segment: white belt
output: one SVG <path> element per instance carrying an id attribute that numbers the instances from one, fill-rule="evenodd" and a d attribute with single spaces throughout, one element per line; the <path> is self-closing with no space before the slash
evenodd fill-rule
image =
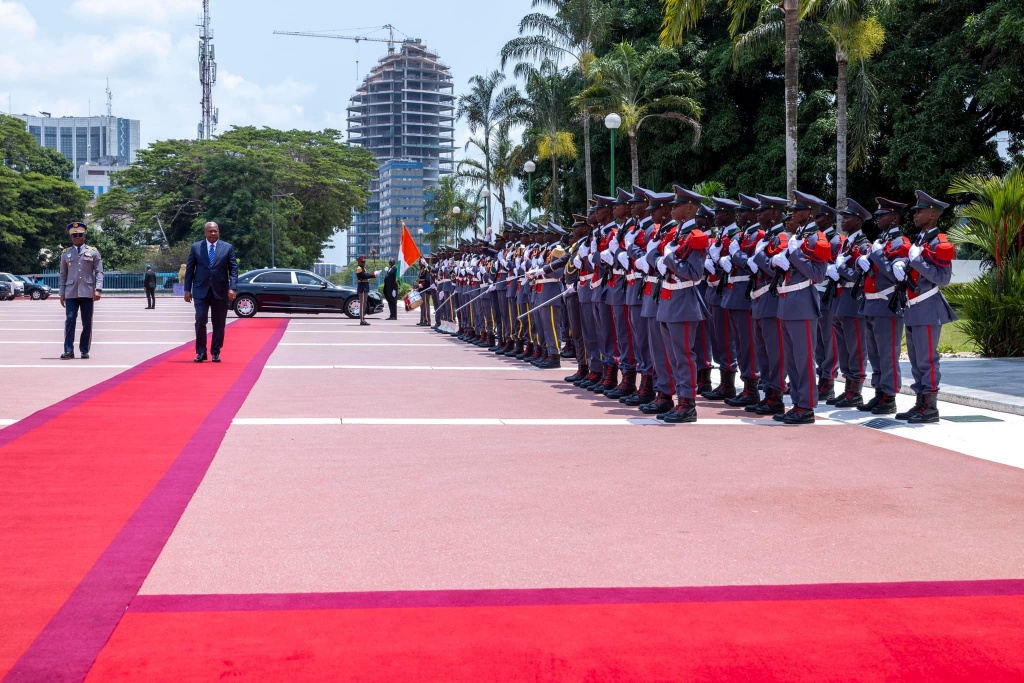
<path id="1" fill-rule="evenodd" d="M 853 288 L 856 283 L 852 282 L 845 282 L 847 283 L 842 283 L 840 286 L 843 288 Z"/>
<path id="2" fill-rule="evenodd" d="M 750 277 L 749 275 L 744 275 L 742 276 L 730 276 L 729 281 L 730 284 L 734 283 L 745 282 L 749 281 Z"/>
<path id="3" fill-rule="evenodd" d="M 828 285 L 827 283 L 820 283 L 822 284 L 817 284 L 816 283 L 815 288 L 819 293 L 823 293 L 827 291 Z"/>
<path id="4" fill-rule="evenodd" d="M 437 284 L 442 284 L 447 283 L 452 281 L 449 279 L 442 279 L 437 282 Z"/>
<path id="5" fill-rule="evenodd" d="M 623 269 L 613 269 L 612 272 L 613 275 L 620 275 L 625 274 L 626 271 Z"/>
<path id="6" fill-rule="evenodd" d="M 916 305 L 934 295 L 940 291 L 940 287 L 936 287 L 912 299 L 908 299 L 907 304 L 908 307 Z"/>
<path id="7" fill-rule="evenodd" d="M 757 289 L 753 291 L 751 295 L 752 299 L 756 300 L 768 292 L 770 288 L 770 284 Z"/>
<path id="8" fill-rule="evenodd" d="M 590 288 L 593 289 L 597 288 L 601 286 L 601 280 L 597 277 L 596 276 L 596 272 L 595 275 L 593 279 L 590 284 Z"/>
<path id="9" fill-rule="evenodd" d="M 864 293 L 864 297 L 869 300 L 887 299 L 891 294 L 895 292 L 895 286 L 892 286 L 882 291 L 873 293 Z"/>
<path id="10" fill-rule="evenodd" d="M 586 283 L 590 281 L 593 277 L 593 274 L 581 274 L 578 279 L 580 283 Z"/>
<path id="11" fill-rule="evenodd" d="M 647 283 L 654 283 L 658 282 L 660 278 L 653 276 L 648 275 L 644 277 L 644 281 Z"/>
<path id="12" fill-rule="evenodd" d="M 626 278 L 627 282 L 631 283 L 636 281 L 636 280 L 642 276 L 638 273 L 630 273 L 625 276 L 627 277 Z"/>
<path id="13" fill-rule="evenodd" d="M 545 278 L 541 279 L 535 280 L 535 284 L 543 284 L 550 283 L 559 282 L 560 280 L 556 278 Z"/>
<path id="14" fill-rule="evenodd" d="M 692 287 L 700 282 L 691 280 L 690 281 L 676 282 L 666 282 L 662 285 L 662 289 L 671 291 L 684 289 Z"/>
<path id="15" fill-rule="evenodd" d="M 779 286 L 777 290 L 779 294 L 786 294 L 805 289 L 811 286 L 811 280 L 806 280 L 794 285 Z"/>

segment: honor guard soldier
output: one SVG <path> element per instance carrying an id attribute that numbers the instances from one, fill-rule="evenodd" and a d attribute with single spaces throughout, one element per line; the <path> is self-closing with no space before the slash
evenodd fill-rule
<path id="1" fill-rule="evenodd" d="M 360 326 L 367 326 L 371 325 L 365 319 L 366 310 L 368 303 L 368 296 L 370 289 L 370 281 L 377 276 L 377 272 L 368 272 L 365 267 L 365 257 L 359 256 L 357 260 L 356 276 L 357 280 L 357 292 L 360 303 Z"/>
<path id="2" fill-rule="evenodd" d="M 727 249 L 731 239 L 729 233 L 738 231 L 735 225 L 735 206 L 717 205 L 712 207 L 713 213 L 714 234 L 710 236 L 709 252 L 705 262 L 707 273 L 707 285 L 702 293 L 710 313 L 707 323 L 709 328 L 712 356 L 719 367 L 719 384 L 714 388 L 701 394 L 705 399 L 718 401 L 736 397 L 735 382 L 737 363 L 734 340 L 729 334 L 728 312 L 721 304 L 728 276 L 722 269 L 719 263 L 721 257 L 728 254 Z"/>
<path id="3" fill-rule="evenodd" d="M 572 229 L 573 242 L 568 249 L 563 281 L 566 287 L 566 310 L 570 332 L 573 340 L 577 369 L 576 373 L 565 378 L 566 382 L 574 383 L 585 379 L 589 373 L 587 362 L 587 351 L 582 322 L 582 313 L 579 299 L 583 262 L 580 251 L 588 239 L 588 228 L 585 215 L 574 214 Z"/>
<path id="4" fill-rule="evenodd" d="M 607 301 L 608 282 L 614 278 L 614 257 L 611 244 L 616 228 L 613 216 L 614 197 L 595 195 L 595 215 L 600 227 L 592 243 L 595 251 L 590 254 L 595 271 L 595 275 L 591 285 L 594 296 L 593 309 L 595 316 L 595 329 L 603 365 L 603 374 L 600 383 L 589 386 L 588 390 L 600 395 L 613 389 L 618 383 L 618 364 L 614 324 Z"/>
<path id="5" fill-rule="evenodd" d="M 103 287 L 103 271 L 101 255 L 98 249 L 85 244 L 87 225 L 82 222 L 73 222 L 66 227 L 72 243 L 61 255 L 58 287 L 60 303 L 66 309 L 64 344 L 63 354 L 59 358 L 66 360 L 74 358 L 74 340 L 78 316 L 81 312 L 82 330 L 79 342 L 79 347 L 82 359 L 88 359 L 91 347 L 92 327 L 94 302 L 100 300 Z"/>
<path id="6" fill-rule="evenodd" d="M 778 316 L 783 332 L 783 352 L 793 406 L 791 410 L 783 415 L 774 415 L 773 419 L 792 425 L 813 423 L 817 397 L 814 366 L 814 342 L 820 311 L 820 298 L 813 285 L 824 280 L 826 268 L 831 256 L 830 244 L 821 231 L 816 230 L 810 217 L 821 201 L 815 197 L 795 190 L 793 203 L 788 207 L 791 212 L 789 224 L 794 235 L 788 239 L 787 250 L 773 257 L 772 265 L 784 274 L 776 290 L 779 299 Z"/>
<path id="7" fill-rule="evenodd" d="M 835 260 L 827 269 L 826 275 L 833 283 L 834 294 L 829 302 L 832 312 L 839 367 L 845 379 L 845 390 L 841 396 L 825 401 L 840 408 L 856 407 L 863 404 L 862 390 L 866 375 L 865 343 L 867 332 L 865 321 L 859 310 L 860 302 L 854 297 L 852 289 L 863 273 L 855 264 L 871 244 L 864 231 L 864 224 L 872 219 L 872 213 L 854 200 L 847 198 L 847 208 L 838 212 L 842 217 L 842 230 L 845 234 L 840 251 Z"/>
<path id="8" fill-rule="evenodd" d="M 828 403 L 835 399 L 834 385 L 837 369 L 837 342 L 834 330 L 831 302 L 822 299 L 821 314 L 819 321 L 814 351 L 818 377 L 818 402 Z M 828 265 L 833 265 L 845 241 L 835 226 L 838 212 L 833 208 L 823 203 L 817 207 L 813 219 L 818 231 L 822 232 L 830 243 L 831 251 Z M 814 285 L 820 297 L 824 296 L 829 287 L 827 278 L 824 282 Z"/>
<path id="9" fill-rule="evenodd" d="M 656 230 L 648 208 L 649 204 L 644 188 L 634 185 L 629 200 L 632 223 L 630 230 L 624 239 L 628 262 L 632 265 L 627 277 L 626 304 L 628 308 L 632 348 L 636 360 L 637 370 L 640 376 L 639 383 L 631 393 L 619 396 L 619 402 L 628 405 L 637 406 L 654 400 L 654 370 L 649 338 L 652 331 L 649 327 L 649 319 L 642 316 L 647 271 L 642 267 L 646 265 L 646 246 Z"/>
<path id="10" fill-rule="evenodd" d="M 728 258 L 729 276 L 727 304 L 733 310 L 729 317 L 736 322 L 734 335 L 736 340 L 738 365 L 744 384 L 743 391 L 735 397 L 725 399 L 725 403 L 732 407 L 746 407 L 760 403 L 760 379 L 758 373 L 760 366 L 756 349 L 751 294 L 756 276 L 751 273 L 748 262 L 753 257 L 758 244 L 766 235 L 756 218 L 756 210 L 759 200 L 739 193 L 739 201 L 735 212 L 736 224 L 742 230 L 730 244 Z M 744 369 L 749 361 L 750 369 Z M 739 301 L 745 303 L 745 309 Z M 744 356 L 749 353 L 749 360 Z"/>
<path id="11" fill-rule="evenodd" d="M 912 208 L 914 214 L 913 219 L 918 232 L 905 260 L 893 262 L 893 272 L 897 280 L 905 284 L 906 299 L 904 316 L 908 353 L 914 381 L 911 387 L 917 396 L 915 406 L 908 411 L 896 415 L 896 419 L 905 419 L 911 424 L 934 423 L 939 421 L 937 400 L 940 378 L 940 357 L 937 349 L 943 325 L 958 319 L 940 290 L 950 282 L 955 248 L 937 226 L 940 215 L 949 205 L 930 196 L 922 190 L 916 190 L 917 202 Z"/>
<path id="12" fill-rule="evenodd" d="M 890 295 L 895 293 L 898 282 L 892 269 L 894 261 L 907 258 L 911 242 L 903 235 L 899 223 L 908 205 L 877 196 L 878 210 L 874 213 L 879 235 L 866 254 L 860 255 L 856 263 L 863 273 L 862 297 L 859 310 L 866 322 L 868 355 L 872 368 L 871 383 L 876 392 L 871 400 L 857 407 L 858 410 L 879 414 L 892 414 L 896 412 L 895 396 L 901 386 L 901 374 L 899 362 L 904 325 L 903 312 L 890 309 L 888 303 Z M 860 289 L 854 285 L 855 297 Z"/>
<path id="13" fill-rule="evenodd" d="M 714 353 L 712 346 L 711 321 L 710 317 L 699 323 L 695 345 L 695 356 L 698 365 L 697 374 L 697 393 L 702 396 L 706 393 L 713 391 L 711 376 L 713 367 Z M 699 206 L 695 217 L 696 227 L 711 238 L 714 233 L 714 223 L 715 213 L 713 207 L 703 203 Z M 697 286 L 703 301 L 707 302 L 708 281 L 706 276 Z"/>

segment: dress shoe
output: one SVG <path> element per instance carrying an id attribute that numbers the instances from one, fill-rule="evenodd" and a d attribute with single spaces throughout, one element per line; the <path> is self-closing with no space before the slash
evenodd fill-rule
<path id="1" fill-rule="evenodd" d="M 771 415 L 777 417 L 785 412 L 785 405 L 782 399 L 782 394 L 778 390 L 772 389 L 767 389 L 763 401 L 756 405 L 752 411 L 758 415 Z M 752 406 L 747 406 L 744 410 L 750 410 Z"/>
<path id="2" fill-rule="evenodd" d="M 368 326 L 371 324 L 365 321 L 361 321 L 360 324 L 362 326 Z"/>
<path id="3" fill-rule="evenodd" d="M 208 359 L 206 353 L 200 353 L 195 357 L 194 361 L 195 363 L 199 363 L 203 362 Z"/>
<path id="4" fill-rule="evenodd" d="M 785 415 L 781 421 L 786 425 L 813 424 L 815 421 L 815 414 L 812 408 L 795 408 Z"/>
<path id="5" fill-rule="evenodd" d="M 552 355 L 542 362 L 537 364 L 537 367 L 541 369 L 557 369 L 561 367 L 560 356 L 556 355 Z"/>
<path id="6" fill-rule="evenodd" d="M 789 414 L 797 410 L 798 408 L 794 407 L 787 411 L 772 415 L 772 418 L 774 421 L 783 422 Z"/>
<path id="7" fill-rule="evenodd" d="M 75 356 L 73 352 L 69 353 L 63 353 L 60 357 L 61 360 L 75 359 Z"/>
<path id="8" fill-rule="evenodd" d="M 216 353 L 212 354 L 211 360 L 213 363 L 217 363 L 221 362 L 221 359 L 219 353 Z"/>
<path id="9" fill-rule="evenodd" d="M 88 352 L 83 352 L 80 354 L 80 358 L 83 359 L 89 359 L 89 357 L 90 357 Z"/>
<path id="10" fill-rule="evenodd" d="M 389 317 L 385 319 L 390 320 L 396 320 L 399 318 L 395 317 Z"/>

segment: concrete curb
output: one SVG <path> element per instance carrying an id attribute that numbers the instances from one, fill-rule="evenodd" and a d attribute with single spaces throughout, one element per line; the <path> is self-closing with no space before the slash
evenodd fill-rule
<path id="1" fill-rule="evenodd" d="M 937 400 L 981 409 L 1024 416 L 1024 405 L 1019 405 L 991 398 L 939 390 Z M 915 396 L 914 392 L 906 386 L 900 389 L 900 394 Z M 986 396 L 996 397 L 1002 395 L 989 393 Z"/>

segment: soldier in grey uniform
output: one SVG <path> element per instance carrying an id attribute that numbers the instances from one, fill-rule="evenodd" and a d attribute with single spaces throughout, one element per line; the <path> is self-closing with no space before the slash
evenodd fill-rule
<path id="1" fill-rule="evenodd" d="M 825 279 L 825 271 L 831 256 L 831 246 L 821 231 L 816 230 L 811 218 L 812 211 L 816 210 L 818 199 L 797 191 L 789 208 L 791 212 L 789 225 L 795 234 L 787 242 L 787 250 L 773 257 L 772 265 L 786 274 L 777 289 L 779 299 L 778 316 L 783 332 L 783 353 L 793 406 L 791 410 L 783 415 L 773 415 L 773 419 L 792 425 L 813 423 L 817 397 L 814 362 L 814 341 L 820 313 L 820 298 L 813 285 Z"/>
<path id="2" fill-rule="evenodd" d="M 738 363 L 744 383 L 744 390 L 734 398 L 726 398 L 725 403 L 732 407 L 756 406 L 760 401 L 761 380 L 758 375 L 760 364 L 755 341 L 755 323 L 753 319 L 751 294 L 756 276 L 751 272 L 748 261 L 752 258 L 760 241 L 764 239 L 765 232 L 755 218 L 759 200 L 739 193 L 740 202 L 736 210 L 736 224 L 742 230 L 730 244 L 728 257 L 722 257 L 723 265 L 729 268 L 729 281 L 726 294 L 726 304 L 730 309 L 741 313 L 741 315 L 731 314 L 729 319 L 737 323 L 733 334 L 736 340 Z M 748 361 L 751 366 L 749 371 L 743 369 Z M 746 309 L 742 309 L 741 301 L 746 303 Z M 749 361 L 743 357 L 749 352 Z M 745 316 L 747 327 L 742 324 Z"/>
<path id="3" fill-rule="evenodd" d="M 862 390 L 866 375 L 865 347 L 867 331 L 864 319 L 859 312 L 860 302 L 853 296 L 853 287 L 863 272 L 856 265 L 856 261 L 870 243 L 863 230 L 864 224 L 872 218 L 871 212 L 854 200 L 847 198 L 847 209 L 840 211 L 845 238 L 833 264 L 827 268 L 826 274 L 835 284 L 835 294 L 831 301 L 832 317 L 837 349 L 838 363 L 845 380 L 845 390 L 841 396 L 825 401 L 840 408 L 855 407 L 863 403 Z"/>
<path id="4" fill-rule="evenodd" d="M 642 317 L 646 271 L 641 267 L 646 264 L 645 253 L 648 240 L 655 230 L 648 208 L 648 201 L 643 188 L 633 185 L 631 195 L 628 200 L 633 224 L 624 239 L 626 257 L 631 266 L 627 276 L 626 306 L 628 310 L 632 345 L 640 380 L 634 391 L 620 396 L 618 401 L 628 405 L 637 406 L 654 400 L 653 361 L 648 337 L 651 332 L 647 318 Z"/>
<path id="5" fill-rule="evenodd" d="M 714 232 L 711 236 L 711 245 L 705 263 L 707 274 L 707 288 L 702 292 L 710 314 L 707 322 L 710 334 L 712 357 L 719 367 L 720 379 L 718 386 L 711 390 L 703 392 L 702 396 L 709 400 L 721 400 L 736 397 L 735 382 L 737 359 L 735 349 L 735 341 L 729 334 L 728 312 L 722 305 L 722 294 L 719 290 L 719 286 L 729 276 L 720 269 L 718 261 L 722 254 L 723 246 L 727 246 L 730 240 L 726 231 L 731 228 L 735 233 L 734 212 L 730 207 L 714 208 Z"/>
<path id="6" fill-rule="evenodd" d="M 921 190 L 916 190 L 917 201 L 913 208 L 915 225 L 919 232 L 910 248 L 906 259 L 895 261 L 892 268 L 897 280 L 906 283 L 907 298 L 904 316 L 909 359 L 914 380 L 912 387 L 917 397 L 915 406 L 907 411 L 896 415 L 896 419 L 906 419 L 910 424 L 938 423 L 937 393 L 941 376 L 938 347 L 942 325 L 958 319 L 940 291 L 950 281 L 955 248 L 936 227 L 941 213 L 950 205 L 932 197 Z"/>
<path id="7" fill-rule="evenodd" d="M 899 361 L 904 325 L 903 313 L 891 310 L 888 305 L 889 297 L 895 292 L 898 283 L 892 269 L 894 260 L 907 258 L 911 244 L 902 233 L 899 223 L 907 205 L 877 196 L 878 208 L 874 215 L 880 234 L 867 253 L 858 257 L 856 264 L 863 272 L 863 298 L 860 303 L 859 311 L 866 321 L 868 355 L 872 368 L 871 382 L 876 396 L 856 409 L 875 414 L 892 414 L 896 412 L 895 396 L 901 386 L 901 375 Z"/>
<path id="8" fill-rule="evenodd" d="M 593 204 L 587 211 L 587 224 L 588 232 L 578 251 L 581 261 L 578 291 L 579 302 L 581 307 L 581 323 L 587 355 L 589 374 L 583 379 L 573 383 L 582 388 L 588 388 L 600 382 L 604 376 L 604 367 L 596 331 L 597 317 L 594 308 L 597 295 L 592 283 L 596 275 L 593 263 L 594 253 L 596 249 L 598 225 L 598 216 Z"/>
<path id="9" fill-rule="evenodd" d="M 818 402 L 827 402 L 835 399 L 834 386 L 838 366 L 837 339 L 834 329 L 831 302 L 827 305 L 822 305 L 815 344 L 815 360 L 818 372 Z M 843 239 L 835 225 L 838 212 L 833 208 L 823 203 L 817 207 L 814 217 L 814 222 L 818 230 L 822 232 L 831 245 L 831 254 L 828 265 L 833 265 L 843 244 Z M 824 296 L 829 280 L 827 279 L 822 283 L 815 285 L 820 297 Z"/>
<path id="10" fill-rule="evenodd" d="M 610 315 L 622 380 L 613 388 L 604 392 L 608 398 L 617 399 L 632 394 L 636 389 L 637 364 L 630 321 L 627 292 L 630 282 L 631 263 L 625 239 L 629 232 L 635 236 L 636 224 L 632 217 L 632 208 L 630 204 L 632 193 L 618 187 L 613 207 L 614 232 L 608 243 L 608 251 L 612 257 L 611 274 L 606 287 L 605 301 Z"/>
<path id="11" fill-rule="evenodd" d="M 582 323 L 582 316 L 579 295 L 580 280 L 583 263 L 579 251 L 587 239 L 588 230 L 585 215 L 573 214 L 572 236 L 573 240 L 565 256 L 564 273 L 563 281 L 568 292 L 565 299 L 567 317 L 574 348 L 577 372 L 564 378 L 566 382 L 574 383 L 585 379 L 589 373 L 586 345 Z"/>
<path id="12" fill-rule="evenodd" d="M 592 392 L 602 394 L 613 389 L 618 383 L 618 363 L 613 321 L 606 300 L 608 287 L 607 283 L 613 276 L 614 255 L 610 252 L 610 245 L 615 229 L 612 210 L 614 198 L 595 194 L 595 212 L 600 228 L 597 236 L 595 252 L 590 255 L 595 271 L 595 276 L 591 284 L 594 296 L 593 309 L 595 316 L 595 326 L 596 340 L 599 345 L 604 368 L 604 372 L 600 382 L 587 388 Z"/>
<path id="13" fill-rule="evenodd" d="M 79 344 L 81 358 L 88 359 L 91 347 L 94 302 L 100 300 L 103 287 L 103 270 L 100 252 L 95 248 L 85 244 L 87 225 L 81 222 L 73 222 L 66 227 L 73 244 L 61 254 L 58 286 L 60 302 L 66 311 L 64 345 L 64 351 L 60 358 L 66 360 L 74 358 L 74 340 L 78 315 L 81 312 L 82 328 Z"/>
<path id="14" fill-rule="evenodd" d="M 746 260 L 747 267 L 756 278 L 751 292 L 752 306 L 752 319 L 755 325 L 754 344 L 764 396 L 761 402 L 744 407 L 746 411 L 762 415 L 775 415 L 784 412 L 783 392 L 785 385 L 785 368 L 781 324 L 778 318 L 778 297 L 771 295 L 769 291 L 775 272 L 771 262 L 774 256 L 785 251 L 787 247 L 787 241 L 782 222 L 782 209 L 787 203 L 785 199 L 780 197 L 758 194 L 758 223 L 765 228 L 765 236 L 755 247 L 754 255 Z M 743 262 L 741 254 L 736 256 L 737 262 Z"/>

